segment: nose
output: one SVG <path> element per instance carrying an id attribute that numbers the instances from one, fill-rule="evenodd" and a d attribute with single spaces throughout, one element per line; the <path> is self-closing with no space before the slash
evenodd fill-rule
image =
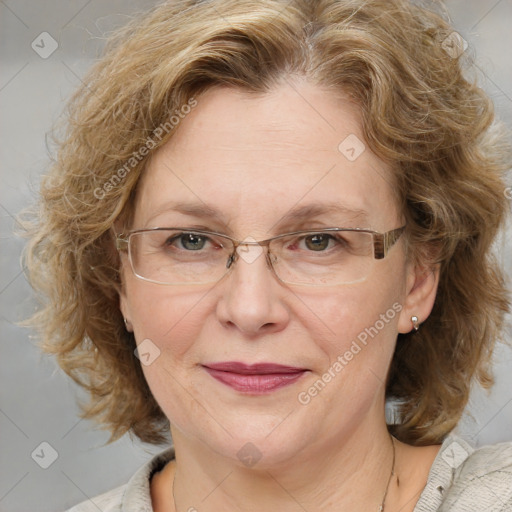
<path id="1" fill-rule="evenodd" d="M 222 294 L 217 305 L 217 315 L 219 320 L 225 327 L 238 330 L 245 335 L 252 336 L 279 332 L 289 324 L 290 314 L 283 297 L 287 291 L 275 276 L 265 256 L 265 250 L 257 245 L 245 245 L 238 247 L 236 256 L 231 265 L 231 270 L 225 277 L 221 286 Z"/>

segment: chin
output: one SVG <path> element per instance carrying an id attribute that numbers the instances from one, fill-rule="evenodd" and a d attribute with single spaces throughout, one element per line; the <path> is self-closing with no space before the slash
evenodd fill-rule
<path id="1" fill-rule="evenodd" d="M 218 446 L 217 448 L 222 450 L 221 454 L 232 460 L 237 466 L 246 468 L 257 471 L 270 470 L 280 467 L 284 467 L 296 463 L 298 458 L 304 455 L 304 449 L 307 444 L 307 442 L 297 434 L 288 431 L 281 435 L 274 435 L 271 440 L 266 436 L 262 435 L 259 437 L 238 437 L 231 439 L 228 446 Z"/>
<path id="2" fill-rule="evenodd" d="M 267 470 L 292 463 L 300 456 L 304 456 L 304 448 L 312 443 L 320 434 L 317 429 L 318 422 L 312 422 L 310 416 L 298 418 L 297 412 L 302 410 L 290 412 L 293 408 L 289 407 L 285 413 L 272 414 L 236 409 L 231 409 L 230 414 L 218 414 L 214 417 L 206 413 L 191 423 L 190 419 L 193 415 L 192 411 L 177 417 L 173 414 L 169 414 L 174 429 L 178 429 L 182 435 L 188 438 L 191 442 L 200 441 L 200 445 L 223 457 L 240 467 L 256 470 Z"/>

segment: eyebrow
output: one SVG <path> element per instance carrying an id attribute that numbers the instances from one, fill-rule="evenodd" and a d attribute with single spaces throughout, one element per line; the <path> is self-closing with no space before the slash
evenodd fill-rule
<path id="1" fill-rule="evenodd" d="M 342 215 L 346 219 L 352 221 L 368 221 L 368 213 L 364 210 L 357 208 L 348 207 L 338 202 L 329 202 L 320 204 L 297 206 L 288 211 L 285 215 L 278 220 L 272 227 L 285 225 L 314 219 L 326 215 Z M 204 203 L 180 202 L 171 202 L 166 204 L 154 214 L 151 218 L 167 212 L 174 212 L 202 219 L 208 219 L 218 221 L 226 225 L 228 224 L 222 213 L 218 210 Z"/>
<path id="2" fill-rule="evenodd" d="M 293 208 L 278 221 L 277 225 L 287 224 L 293 222 L 311 219 L 325 215 L 330 215 L 334 214 L 338 215 L 342 215 L 348 219 L 356 221 L 368 221 L 368 213 L 364 210 L 357 208 L 350 208 L 337 202 L 330 202 L 319 204 L 302 206 Z"/>
<path id="3" fill-rule="evenodd" d="M 177 202 L 168 202 L 151 215 L 151 219 L 159 215 L 166 213 L 180 213 L 198 218 L 208 218 L 224 222 L 222 214 L 216 209 L 209 206 L 205 203 Z"/>

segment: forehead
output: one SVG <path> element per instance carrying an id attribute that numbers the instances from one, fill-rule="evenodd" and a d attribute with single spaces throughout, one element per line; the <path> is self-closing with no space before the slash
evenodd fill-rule
<path id="1" fill-rule="evenodd" d="M 360 115 L 357 108 L 347 100 L 305 82 L 285 83 L 268 93 L 256 95 L 232 88 L 216 87 L 197 98 L 198 104 L 180 123 L 171 139 L 155 153 L 144 173 L 136 201 L 135 227 L 152 227 L 184 219 L 180 215 L 196 216 L 202 208 L 212 222 L 217 220 L 239 235 L 257 232 L 265 235 L 282 220 L 293 220 L 293 213 L 298 210 L 320 213 L 322 205 L 326 205 L 326 215 L 330 215 L 332 222 L 358 223 L 357 227 L 385 230 L 392 228 L 398 220 L 390 170 L 363 143 Z"/>

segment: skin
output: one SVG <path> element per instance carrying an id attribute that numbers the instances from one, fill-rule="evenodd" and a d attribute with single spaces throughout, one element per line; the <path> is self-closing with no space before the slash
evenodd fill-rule
<path id="1" fill-rule="evenodd" d="M 412 330 L 411 315 L 424 321 L 433 307 L 439 272 L 414 266 L 406 260 L 403 240 L 399 240 L 384 260 L 376 260 L 366 281 L 349 285 L 321 287 L 291 286 L 281 283 L 269 269 L 263 256 L 250 263 L 240 258 L 229 274 L 215 285 L 164 286 L 137 279 L 123 256 L 124 289 L 120 299 L 121 309 L 138 343 L 148 338 L 162 351 L 158 358 L 143 370 L 154 396 L 169 419 L 177 458 L 152 479 L 152 494 L 155 511 L 174 510 L 172 486 L 180 512 L 193 507 L 202 512 L 224 510 L 251 511 L 271 510 L 294 511 L 375 510 L 381 502 L 392 466 L 392 447 L 384 419 L 384 384 L 398 334 Z M 220 231 L 240 240 L 250 237 L 259 240 L 294 230 L 323 227 L 359 227 L 384 232 L 404 224 L 396 205 L 390 169 L 367 148 L 355 161 L 349 161 L 337 148 L 350 133 L 363 140 L 359 111 L 353 104 L 304 81 L 283 82 L 267 94 L 253 95 L 234 89 L 212 88 L 199 98 L 197 107 L 182 121 L 173 138 L 154 154 L 139 187 L 132 228 L 184 226 Z M 213 379 L 200 364 L 223 361 L 270 362 L 309 369 L 296 383 L 262 396 L 247 396 Z M 413 509 L 439 447 L 415 448 L 396 442 L 396 474 L 391 483 L 385 509 L 406 511 Z M 306 406 L 298 402 L 298 394 L 313 385 L 364 330 L 372 325 L 397 302 L 403 308 Z M 292 208 L 323 205 L 329 202 L 343 204 L 347 209 L 365 211 L 365 217 L 349 213 L 328 213 L 282 222 Z M 218 216 L 179 213 L 171 203 L 179 201 L 216 209 Z M 256 465 L 247 468 L 236 454 L 249 441 L 262 456 Z"/>

